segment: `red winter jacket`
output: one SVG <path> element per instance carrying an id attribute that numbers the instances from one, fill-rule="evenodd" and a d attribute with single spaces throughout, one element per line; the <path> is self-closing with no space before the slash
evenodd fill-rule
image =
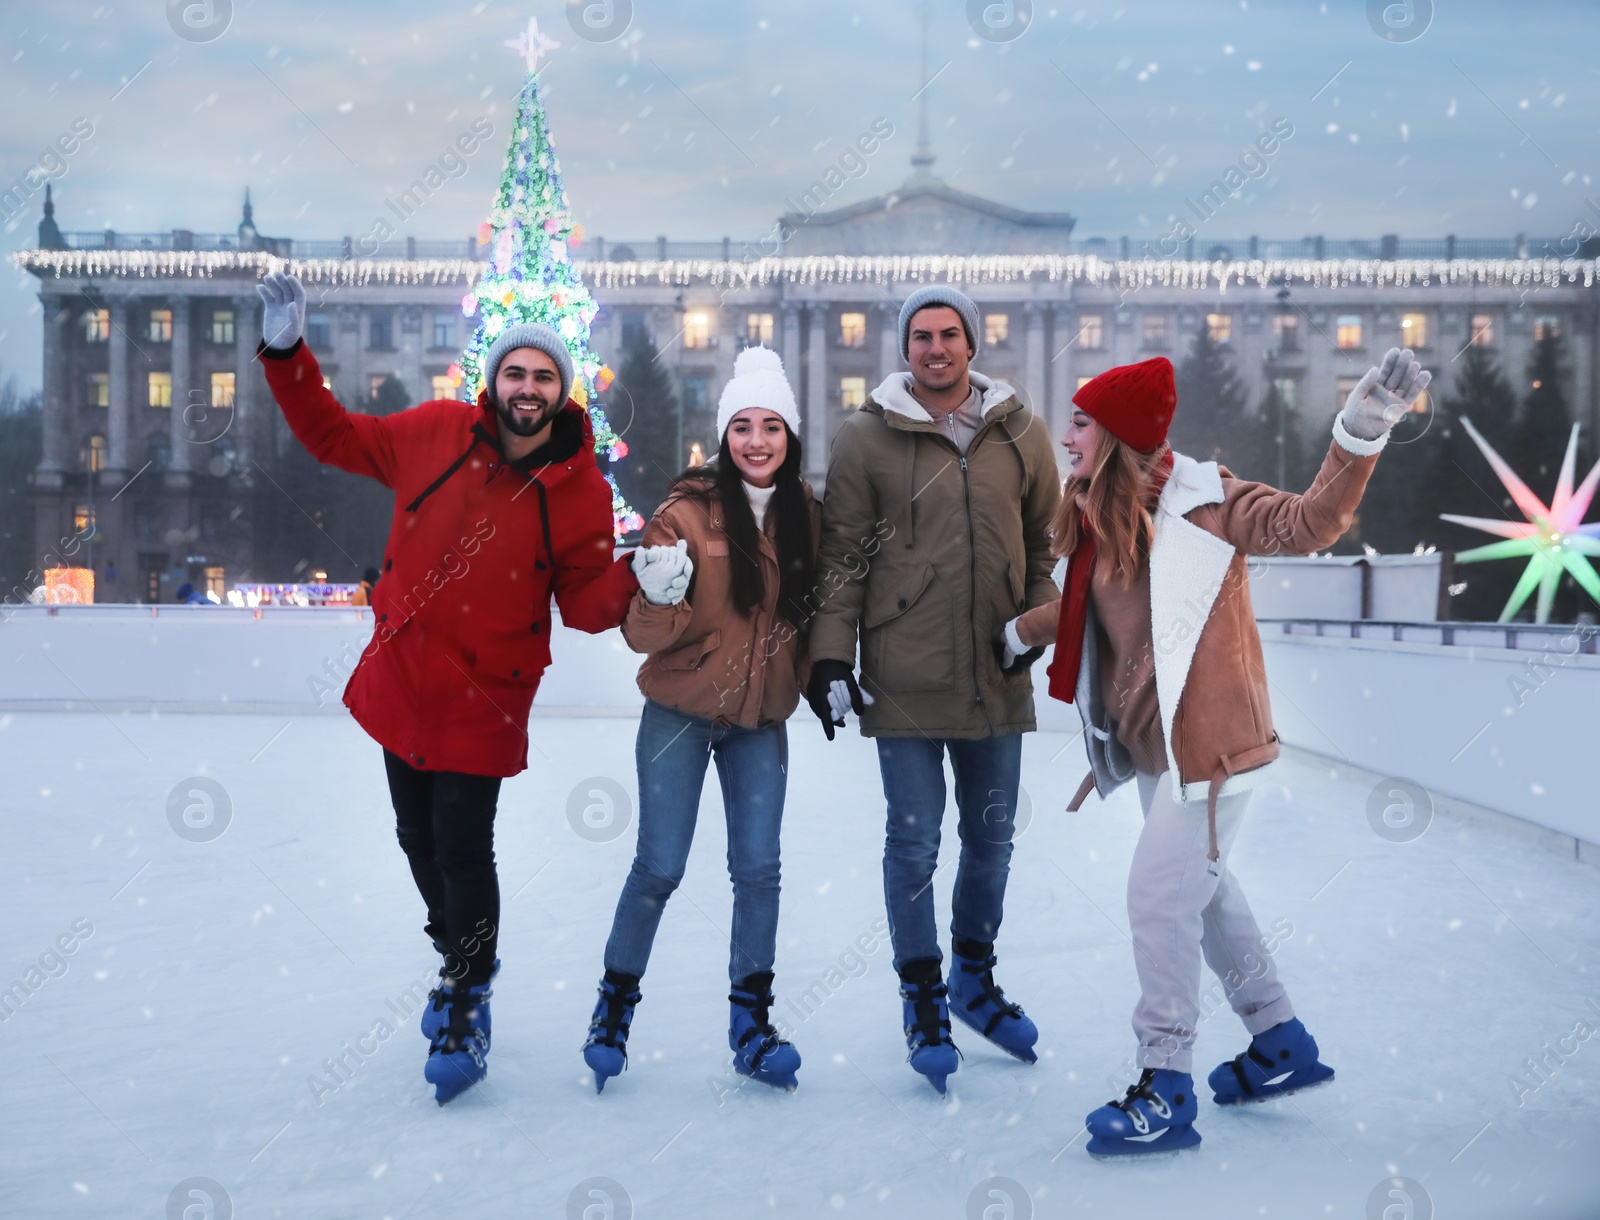
<path id="1" fill-rule="evenodd" d="M 376 628 L 344 692 L 344 702 L 373 740 L 419 769 L 507 777 L 526 769 L 529 712 L 541 675 L 549 664 L 552 593 L 566 625 L 595 634 L 619 625 L 638 586 L 626 558 L 613 561 L 612 491 L 597 466 L 587 411 L 570 401 L 552 429 L 577 444 L 571 456 L 543 466 L 508 465 L 497 445 L 497 417 L 483 394 L 476 405 L 437 399 L 386 417 L 347 412 L 324 386 L 319 365 L 303 342 L 285 354 L 262 349 L 266 380 L 293 433 L 318 461 L 375 479 L 396 493 L 382 576 L 371 593 Z"/>

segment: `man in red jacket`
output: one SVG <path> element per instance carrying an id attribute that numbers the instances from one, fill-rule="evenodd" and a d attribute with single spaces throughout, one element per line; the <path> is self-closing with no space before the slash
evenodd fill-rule
<path id="1" fill-rule="evenodd" d="M 550 657 L 551 597 L 566 625 L 595 634 L 618 626 L 641 583 L 679 600 L 690 577 L 686 555 L 663 547 L 615 560 L 611 491 L 597 465 L 587 411 L 569 399 L 574 371 L 564 340 L 548 326 L 522 323 L 505 330 L 485 354 L 486 388 L 475 404 L 438 399 L 384 418 L 346 411 L 324 385 L 319 365 L 304 343 L 305 293 L 295 276 L 273 271 L 257 289 L 265 303 L 261 357 L 269 386 L 292 432 L 318 461 L 376 479 L 396 495 L 381 577 L 371 595 L 376 628 L 346 688 L 343 702 L 383 751 L 399 839 L 427 909 L 426 930 L 446 961 L 421 1023 L 431 1042 L 426 1074 L 441 1104 L 484 1076 L 489 1037 L 489 982 L 497 966 L 499 894 L 493 854 L 493 825 L 500 782 L 526 768 L 530 706 Z"/>

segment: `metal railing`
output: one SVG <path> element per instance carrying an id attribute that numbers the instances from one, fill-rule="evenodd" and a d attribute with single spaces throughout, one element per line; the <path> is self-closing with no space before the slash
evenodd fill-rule
<path id="1" fill-rule="evenodd" d="M 1600 626 L 1594 623 L 1554 624 L 1463 622 L 1418 622 L 1377 620 L 1261 619 L 1257 621 L 1265 637 L 1276 629 L 1279 635 L 1426 644 L 1454 647 L 1597 655 Z"/>

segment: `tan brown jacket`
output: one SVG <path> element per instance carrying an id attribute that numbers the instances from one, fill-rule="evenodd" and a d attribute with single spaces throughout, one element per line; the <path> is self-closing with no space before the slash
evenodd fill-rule
<path id="1" fill-rule="evenodd" d="M 981 396 L 983 423 L 963 454 L 908 391 L 909 373 L 888 377 L 839 429 L 830 448 L 817 587 L 818 608 L 810 633 L 811 656 L 855 665 L 859 638 L 862 686 L 876 698 L 860 718 L 862 734 L 871 737 L 983 738 L 1034 730 L 1033 687 L 1028 672 L 1002 673 L 993 643 L 1002 626 L 1028 608 L 1056 598 L 1048 528 L 1060 496 L 1060 477 L 1046 428 L 1005 383 L 969 373 Z"/>
<path id="2" fill-rule="evenodd" d="M 684 538 L 695 570 L 687 597 L 674 606 L 654 605 L 636 591 L 620 629 L 632 650 L 648 655 L 638 674 L 638 686 L 647 698 L 685 713 L 743 727 L 782 722 L 794 712 L 809 672 L 804 633 L 775 614 L 779 581 L 776 551 L 771 534 L 775 517 L 770 505 L 760 543 L 760 562 L 767 595 L 748 619 L 737 612 L 732 604 L 728 537 L 723 530 L 719 502 L 679 493 L 668 497 L 645 528 L 641 545 L 672 545 Z M 806 486 L 814 549 L 820 530 L 820 510 Z"/>
<path id="3" fill-rule="evenodd" d="M 1214 798 L 1253 786 L 1278 756 L 1262 650 L 1249 595 L 1249 556 L 1300 555 L 1330 547 L 1349 527 L 1383 444 L 1353 438 L 1336 420 L 1333 442 L 1311 487 L 1302 495 L 1235 478 L 1224 468 L 1176 454 L 1172 474 L 1159 499 L 1150 556 L 1152 635 L 1157 689 L 1174 795 L 1181 802 L 1205 800 L 1214 817 Z M 1132 776 L 1132 766 L 1100 704 L 1096 649 L 1090 636 L 1085 645 L 1074 701 L 1084 719 L 1091 769 L 1071 807 L 1076 808 L 1092 785 L 1102 797 Z M 1017 624 L 1018 635 L 1029 647 L 1053 643 L 1060 613 L 1058 603 L 1031 609 Z M 1085 634 L 1096 630 L 1091 606 Z"/>

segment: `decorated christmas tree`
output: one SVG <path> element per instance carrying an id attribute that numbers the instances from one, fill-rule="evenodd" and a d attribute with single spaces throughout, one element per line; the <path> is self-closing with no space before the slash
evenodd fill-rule
<path id="1" fill-rule="evenodd" d="M 478 231 L 479 244 L 491 247 L 490 263 L 462 302 L 463 314 L 476 320 L 475 330 L 459 364 L 450 370 L 464 399 L 472 402 L 484 387 L 483 360 L 487 349 L 507 326 L 525 322 L 548 323 L 564 338 L 576 370 L 571 397 L 589 412 L 602 471 L 627 455 L 627 445 L 611 428 L 598 397 L 610 384 L 614 375 L 588 348 L 591 325 L 599 309 L 570 261 L 570 251 L 581 244 L 584 228 L 573 219 L 550 136 L 540 90 L 538 59 L 558 45 L 540 32 L 532 19 L 525 33 L 507 43 L 527 59 L 527 79 L 519 95 L 511 139 L 493 209 Z M 610 472 L 605 474 L 612 491 L 616 536 L 643 528 L 643 519 L 625 500 Z"/>

